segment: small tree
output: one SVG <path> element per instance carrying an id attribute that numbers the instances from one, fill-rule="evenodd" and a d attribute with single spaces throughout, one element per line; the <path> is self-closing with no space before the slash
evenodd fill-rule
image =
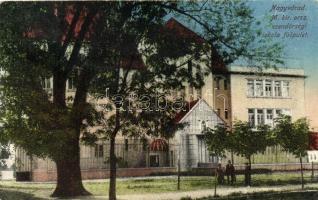
<path id="1" fill-rule="evenodd" d="M 234 123 L 233 128 L 233 134 L 230 134 L 230 138 L 231 144 L 229 144 L 234 153 L 240 156 L 245 157 L 248 161 L 249 166 L 251 166 L 251 156 L 257 153 L 263 153 L 266 149 L 266 148 L 269 144 L 269 135 L 270 131 L 269 126 L 265 125 L 263 125 L 256 128 L 258 129 L 253 129 L 248 122 L 247 122 L 238 121 Z M 247 183 L 251 184 L 251 168 L 248 168 L 247 175 L 247 179 L 248 177 Z"/>
<path id="2" fill-rule="evenodd" d="M 228 145 L 229 141 L 228 140 L 228 132 L 227 128 L 221 125 L 217 125 L 215 129 L 208 128 L 204 131 L 205 135 L 205 140 L 209 151 L 212 155 L 220 157 L 225 157 L 225 150 L 229 148 Z"/>
<path id="3" fill-rule="evenodd" d="M 309 124 L 307 119 L 305 118 L 301 118 L 297 120 L 293 123 L 291 117 L 292 116 L 282 115 L 280 117 L 276 119 L 276 123 L 275 132 L 277 139 L 277 140 L 284 150 L 291 153 L 296 157 L 299 158 L 301 166 L 301 179 L 302 189 L 304 189 L 303 171 L 302 160 L 302 156 L 303 158 L 306 154 L 307 149 L 308 151 L 309 139 Z"/>
<path id="4" fill-rule="evenodd" d="M 215 129 L 208 128 L 204 131 L 205 135 L 205 140 L 209 151 L 212 155 L 220 157 L 225 157 L 225 152 L 228 148 L 229 150 L 229 133 L 226 127 L 222 125 L 217 125 Z M 217 180 L 215 180 L 215 187 L 214 196 L 216 196 Z M 217 174 L 215 171 L 215 176 L 217 179 Z"/>

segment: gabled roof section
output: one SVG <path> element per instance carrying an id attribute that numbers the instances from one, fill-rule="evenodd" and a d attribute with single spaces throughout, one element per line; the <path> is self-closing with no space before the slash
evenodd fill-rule
<path id="1" fill-rule="evenodd" d="M 195 106 L 196 105 L 197 105 L 200 100 L 199 99 L 194 101 L 188 102 L 186 103 L 187 105 L 185 109 L 180 112 L 176 115 L 174 120 L 176 124 L 177 123 L 180 123 L 183 118 L 189 113 L 190 113 Z"/>
<path id="2" fill-rule="evenodd" d="M 201 43 L 205 43 L 206 41 L 206 40 L 190 29 L 185 26 L 181 23 L 175 19 L 174 18 L 170 18 L 166 23 L 165 26 L 166 28 L 171 30 L 175 32 L 177 35 L 186 39 L 194 39 L 196 42 Z"/>
<path id="3" fill-rule="evenodd" d="M 226 124 L 226 122 L 214 111 L 204 99 L 200 99 L 190 102 L 187 103 L 187 107 L 182 111 L 178 113 L 175 117 L 175 123 L 182 123 L 182 121 L 188 117 L 191 113 L 191 112 L 195 110 L 197 106 L 198 106 L 202 103 L 206 104 L 211 110 L 219 119 L 219 120 L 223 122 L 223 124 Z"/>
<path id="4" fill-rule="evenodd" d="M 174 18 L 170 18 L 166 23 L 165 27 L 173 31 L 178 35 L 185 38 L 186 39 L 191 39 L 199 43 L 208 43 L 208 41 L 206 40 L 198 34 L 193 31 L 175 19 Z M 218 52 L 218 50 L 212 44 L 211 49 L 211 58 L 212 72 L 216 74 L 225 74 L 228 72 L 225 64 L 223 59 Z"/>

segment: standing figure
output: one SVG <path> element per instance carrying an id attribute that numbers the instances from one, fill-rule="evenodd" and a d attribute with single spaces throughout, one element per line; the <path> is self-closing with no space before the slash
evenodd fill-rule
<path id="1" fill-rule="evenodd" d="M 227 183 L 230 184 L 230 182 L 233 186 L 233 184 L 236 180 L 235 172 L 235 168 L 233 164 L 232 164 L 230 160 L 228 160 L 228 165 L 227 163 L 225 172 L 227 177 Z"/>
<path id="2" fill-rule="evenodd" d="M 217 179 L 219 184 L 223 184 L 224 182 L 224 171 L 221 164 L 219 162 L 217 169 L 216 173 L 217 171 Z"/>

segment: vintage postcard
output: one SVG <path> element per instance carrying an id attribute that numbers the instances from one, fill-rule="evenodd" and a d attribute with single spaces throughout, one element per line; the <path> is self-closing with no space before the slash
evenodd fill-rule
<path id="1" fill-rule="evenodd" d="M 318 0 L 203 0 L 193 1 L 180 0 L 176 1 L 0 1 L 0 199 L 88 199 L 171 200 L 280 199 L 289 200 L 318 199 L 318 25 Z"/>

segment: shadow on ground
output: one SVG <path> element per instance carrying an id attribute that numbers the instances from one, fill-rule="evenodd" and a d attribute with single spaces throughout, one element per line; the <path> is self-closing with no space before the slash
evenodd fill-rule
<path id="1" fill-rule="evenodd" d="M 266 192 L 262 192 L 246 194 L 238 193 L 234 193 L 228 196 L 224 197 L 211 197 L 213 196 L 201 198 L 195 199 L 198 200 L 317 200 L 318 198 L 318 192 L 316 191 L 304 191 L 284 192 L 273 192 L 270 191 Z M 193 200 L 189 197 L 184 197 L 180 199 L 183 200 Z"/>
<path id="2" fill-rule="evenodd" d="M 29 193 L 19 191 L 15 191 L 11 190 L 0 189 L 0 199 L 3 200 L 44 200 L 44 198 L 42 198 L 34 197 L 34 195 Z"/>

